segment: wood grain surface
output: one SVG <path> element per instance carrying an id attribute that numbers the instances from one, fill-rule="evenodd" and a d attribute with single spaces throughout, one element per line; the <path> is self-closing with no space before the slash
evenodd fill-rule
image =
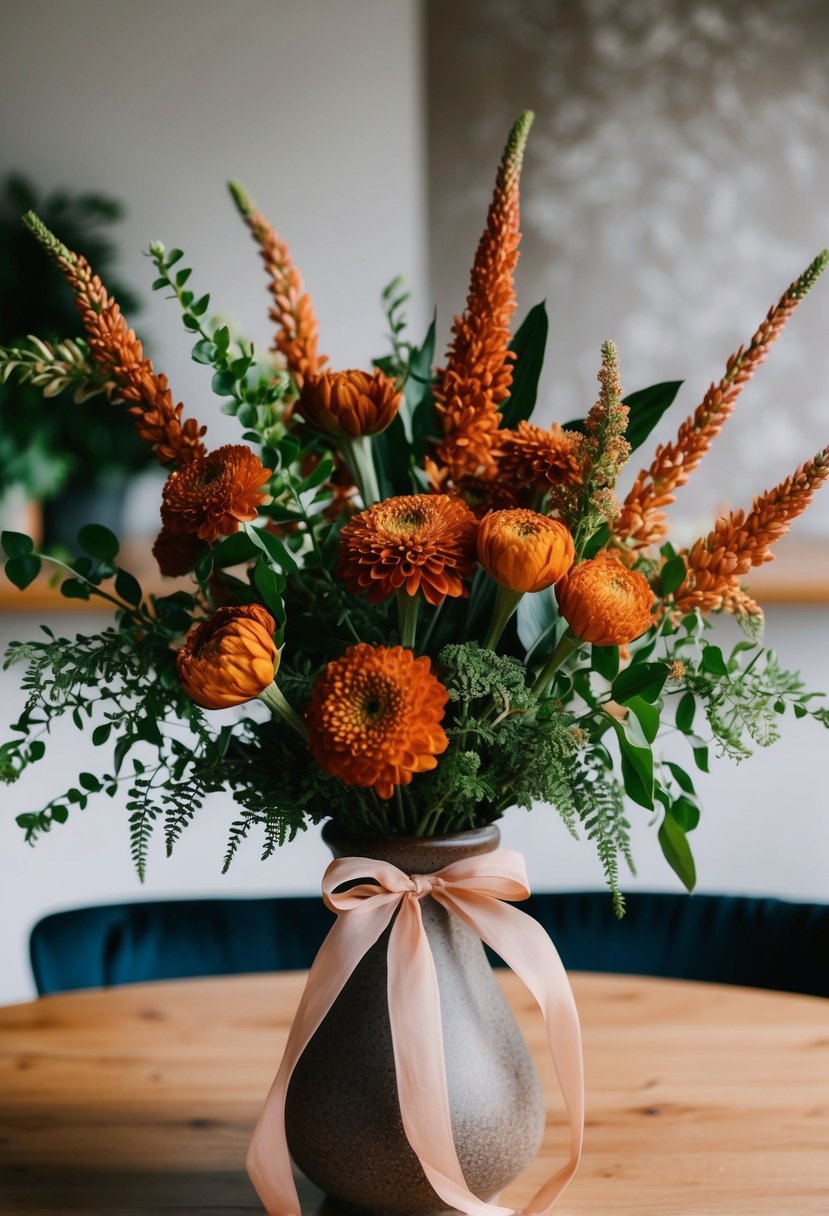
<path id="1" fill-rule="evenodd" d="M 0 1009 L 0 1213 L 81 1213 L 237 1216 L 262 1211 L 242 1168 L 247 1141 L 278 1061 L 305 977 L 291 974 L 149 984 L 51 997 Z M 577 975 L 572 978 L 584 1028 L 588 1113 L 583 1166 L 555 1212 L 649 1216 L 825 1216 L 829 1211 L 829 1001 L 720 986 L 627 977 Z M 542 1155 L 502 1197 L 504 1202 L 523 1203 L 565 1155 L 566 1135 L 560 1098 L 532 999 L 510 973 L 499 973 L 542 1076 L 550 1119 Z M 303 1184 L 304 1213 L 321 1212 L 319 1193 Z"/>

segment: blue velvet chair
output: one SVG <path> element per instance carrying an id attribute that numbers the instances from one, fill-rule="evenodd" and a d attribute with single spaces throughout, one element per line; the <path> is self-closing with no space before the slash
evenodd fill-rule
<path id="1" fill-rule="evenodd" d="M 520 906 L 545 925 L 568 969 L 650 975 L 730 983 L 829 996 L 829 906 L 792 903 L 773 899 L 703 895 L 631 894 L 625 919 L 616 921 L 605 892 L 536 894 Z M 34 927 L 30 943 L 32 966 L 39 994 L 149 980 L 308 968 L 333 919 L 318 897 L 288 897 L 270 899 L 219 899 L 129 903 L 68 911 L 47 916 Z"/>

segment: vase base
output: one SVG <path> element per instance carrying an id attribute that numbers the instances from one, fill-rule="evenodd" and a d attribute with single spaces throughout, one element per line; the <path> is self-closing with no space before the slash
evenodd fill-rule
<path id="1" fill-rule="evenodd" d="M 321 1203 L 313 1210 L 312 1216 L 463 1216 L 459 1209 L 451 1207 L 407 1208 L 399 1207 L 367 1208 L 338 1201 L 326 1196 Z M 488 1197 L 485 1201 L 494 1204 L 498 1202 L 498 1195 Z"/>

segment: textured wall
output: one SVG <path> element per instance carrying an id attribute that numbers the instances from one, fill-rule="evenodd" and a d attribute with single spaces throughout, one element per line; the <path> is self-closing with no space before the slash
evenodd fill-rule
<path id="1" fill-rule="evenodd" d="M 523 107 L 537 111 L 523 178 L 523 255 L 519 270 L 519 314 L 546 296 L 552 323 L 542 414 L 563 421 L 586 411 L 594 398 L 599 342 L 610 336 L 619 344 L 624 385 L 629 391 L 663 379 L 685 379 L 685 388 L 660 436 L 667 438 L 720 372 L 729 353 L 749 338 L 770 305 L 829 240 L 829 7 L 824 0 L 716 0 L 710 3 L 661 0 L 428 0 L 430 166 L 433 282 L 444 332 L 463 299 L 468 271 L 504 135 Z M 687 488 L 676 512 L 704 516 L 724 504 L 743 505 L 829 441 L 828 351 L 829 274 L 803 307 L 744 396 L 726 431 Z M 797 525 L 799 533 L 829 534 L 829 490 Z"/>

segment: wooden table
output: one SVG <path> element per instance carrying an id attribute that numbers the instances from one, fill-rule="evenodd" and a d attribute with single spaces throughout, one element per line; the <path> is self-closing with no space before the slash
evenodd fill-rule
<path id="1" fill-rule="evenodd" d="M 236 1216 L 261 1211 L 243 1171 L 246 1143 L 281 1051 L 305 977 L 291 974 L 150 984 L 52 997 L 0 1010 L 0 1213 L 80 1213 Z M 576 975 L 573 980 L 584 1028 L 588 1109 L 584 1164 L 555 1212 L 649 1216 L 826 1216 L 829 1211 L 829 1001 L 711 985 L 626 977 Z M 551 1119 L 542 1155 L 501 1198 L 516 1205 L 527 1199 L 565 1149 L 561 1104 L 531 999 L 510 973 L 502 973 L 504 988 L 524 1030 L 544 1083 Z M 302 1194 L 306 1212 L 317 1212 L 318 1194 L 306 1184 Z"/>

